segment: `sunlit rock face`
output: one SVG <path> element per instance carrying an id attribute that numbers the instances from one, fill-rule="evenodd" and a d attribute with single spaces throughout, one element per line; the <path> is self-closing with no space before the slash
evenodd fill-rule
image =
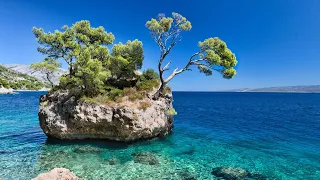
<path id="1" fill-rule="evenodd" d="M 167 114 L 167 111 L 172 108 L 172 98 L 171 94 L 157 100 L 154 100 L 150 97 L 146 97 L 141 100 L 133 102 L 127 101 L 120 103 L 102 104 L 95 104 L 77 100 L 77 98 L 66 91 L 59 91 L 47 95 L 41 96 L 40 100 L 39 115 L 40 125 L 46 135 L 60 139 L 102 139 L 118 141 L 134 141 L 142 139 L 147 139 L 155 137 L 164 136 L 170 133 L 173 127 L 173 117 Z M 138 108 L 141 102 L 148 102 L 150 106 L 145 109 Z"/>

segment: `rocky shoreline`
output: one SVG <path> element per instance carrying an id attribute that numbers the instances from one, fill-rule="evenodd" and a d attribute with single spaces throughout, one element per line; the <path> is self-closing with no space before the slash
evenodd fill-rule
<path id="1" fill-rule="evenodd" d="M 13 93 L 13 89 L 9 88 L 11 89 L 3 88 L 5 87 L 0 87 L 0 94 L 12 94 Z"/>

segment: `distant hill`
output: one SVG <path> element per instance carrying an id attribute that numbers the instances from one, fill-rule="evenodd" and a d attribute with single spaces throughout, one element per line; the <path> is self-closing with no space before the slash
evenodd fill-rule
<path id="1" fill-rule="evenodd" d="M 45 83 L 36 78 L 23 73 L 18 72 L 7 68 L 4 66 L 0 65 L 0 87 L 16 89 L 27 90 L 37 90 L 49 87 L 48 84 Z"/>
<path id="2" fill-rule="evenodd" d="M 20 73 L 29 75 L 30 76 L 34 77 L 40 80 L 45 83 L 49 83 L 46 79 L 44 74 L 40 72 L 33 72 L 35 71 L 31 69 L 29 65 L 21 64 L 3 64 L 3 66 L 11 70 L 13 70 Z M 60 76 L 64 74 L 68 71 L 67 70 L 60 68 L 59 68 L 58 72 L 54 73 L 53 79 L 53 83 L 56 84 L 58 84 L 59 80 L 58 80 Z"/>
<path id="3" fill-rule="evenodd" d="M 320 93 L 320 85 L 308 85 L 304 86 L 290 86 L 276 87 L 258 88 L 247 88 L 231 90 L 228 90 L 228 92 L 289 92 L 306 93 Z"/>

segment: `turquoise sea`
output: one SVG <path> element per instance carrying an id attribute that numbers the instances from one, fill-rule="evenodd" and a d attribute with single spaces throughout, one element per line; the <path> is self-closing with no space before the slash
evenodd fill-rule
<path id="1" fill-rule="evenodd" d="M 300 179 L 307 180 L 320 179 L 320 94 L 270 93 L 218 93 L 196 92 L 174 92 L 174 106 L 178 114 L 175 118 L 175 125 L 173 133 L 167 137 L 131 144 L 127 144 L 102 141 L 73 141 L 63 142 L 47 138 L 40 129 L 37 114 L 39 96 L 44 92 L 22 92 L 14 95 L 0 95 L 0 178 L 7 180 L 29 180 L 41 173 L 56 167 L 68 168 L 83 180 L 128 179 L 217 179 L 211 173 L 213 168 L 223 166 L 239 167 L 254 173 L 259 173 L 270 179 L 289 180 Z"/>

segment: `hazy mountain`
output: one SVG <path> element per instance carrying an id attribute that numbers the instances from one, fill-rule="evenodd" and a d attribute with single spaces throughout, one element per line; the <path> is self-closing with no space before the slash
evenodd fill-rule
<path id="1" fill-rule="evenodd" d="M 3 87 L 6 89 L 13 88 L 11 89 L 30 90 L 37 90 L 42 89 L 47 87 L 47 83 L 45 83 L 34 77 L 28 75 L 24 73 L 21 73 L 5 67 L 5 66 L 0 65 L 0 88 Z"/>
<path id="2" fill-rule="evenodd" d="M 311 93 L 320 93 L 320 85 L 307 85 L 303 86 L 291 86 L 275 87 L 257 88 L 247 88 L 231 90 L 227 90 L 230 92 L 298 92 L 302 93 L 306 92 Z"/>
<path id="3" fill-rule="evenodd" d="M 23 74 L 27 74 L 28 75 L 36 78 L 44 82 L 48 83 L 48 82 L 45 77 L 46 77 L 45 74 L 44 74 L 40 72 L 34 72 L 34 70 L 30 68 L 30 65 L 20 64 L 3 64 L 3 66 L 7 68 Z M 60 68 L 59 67 L 59 71 L 54 74 L 53 79 L 54 84 L 58 84 L 58 79 L 59 77 L 67 72 L 67 70 Z"/>

